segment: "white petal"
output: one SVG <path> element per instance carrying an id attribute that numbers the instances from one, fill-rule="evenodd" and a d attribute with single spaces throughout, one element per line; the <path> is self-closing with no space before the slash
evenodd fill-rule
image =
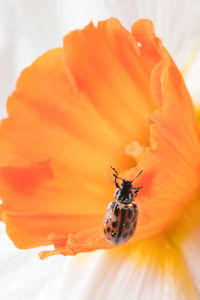
<path id="1" fill-rule="evenodd" d="M 185 79 L 186 81 L 187 86 L 192 96 L 192 98 L 195 104 L 199 106 L 200 106 L 200 86 L 199 82 L 200 72 L 200 48 L 196 56 L 194 61 L 190 67 L 189 71 Z"/>
<path id="2" fill-rule="evenodd" d="M 138 262 L 139 253 L 132 257 L 129 254 L 126 258 L 118 256 L 111 257 L 111 253 L 104 251 L 100 251 L 90 254 L 83 254 L 71 259 L 71 263 L 67 265 L 66 273 L 58 293 L 58 298 L 61 299 L 67 298 L 75 300 L 89 300 L 114 299 L 119 300 L 123 299 L 130 300 L 155 300 L 159 299 L 168 300 L 191 300 L 195 297 L 199 296 L 199 291 L 195 289 L 195 285 L 193 281 L 189 281 L 189 288 L 183 285 L 188 285 L 188 281 L 187 274 L 183 274 L 180 278 L 175 278 L 170 272 L 163 276 L 161 271 L 158 270 L 153 263 L 151 249 L 149 253 L 149 257 L 147 261 L 145 259 L 143 265 L 139 265 Z M 163 255 L 166 255 L 166 269 L 173 269 L 163 247 Z"/>
<path id="3" fill-rule="evenodd" d="M 5 232 L 5 227 L 3 223 L 0 223 L 0 294 L 1 292 L 0 298 L 3 300 L 25 300 L 23 299 L 32 300 L 42 300 L 46 299 L 51 300 L 59 300 L 57 297 L 57 292 L 60 287 L 60 283 L 64 275 L 65 266 L 63 266 L 63 262 L 65 262 L 70 258 L 59 256 L 55 256 L 48 260 L 41 261 L 38 256 L 38 249 L 26 250 L 20 250 L 16 248 L 8 238 Z"/>
<path id="4" fill-rule="evenodd" d="M 196 290 L 200 291 L 200 234 L 200 229 L 196 229 L 189 235 L 184 244 L 183 248 L 183 252 L 185 256 L 185 261 L 189 271 L 191 277 L 195 283 Z M 199 293 L 199 298 L 197 299 L 200 299 L 200 292 Z"/>

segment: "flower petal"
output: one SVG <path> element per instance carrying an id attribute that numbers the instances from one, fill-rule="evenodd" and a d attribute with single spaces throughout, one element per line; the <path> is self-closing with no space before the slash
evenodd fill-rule
<path id="1" fill-rule="evenodd" d="M 24 249 L 34 247 L 38 247 L 42 245 L 54 244 L 57 247 L 62 247 L 66 246 L 66 243 L 69 238 L 68 236 L 68 232 L 73 233 L 79 232 L 85 228 L 91 227 L 95 227 L 96 223 L 101 222 L 102 220 L 102 215 L 84 215 L 86 214 L 78 215 L 60 215 L 62 214 L 54 215 L 47 214 L 43 215 L 32 215 L 15 213 L 3 212 L 2 215 L 2 219 L 7 225 L 7 232 L 11 239 L 15 241 L 16 247 Z M 91 237 L 92 233 L 93 232 L 89 232 L 88 237 Z M 86 240 L 86 233 L 84 237 Z"/>
<path id="2" fill-rule="evenodd" d="M 2 218 L 7 224 L 8 233 L 18 247 L 24 248 L 53 243 L 58 246 L 58 240 L 66 241 L 69 232 L 75 233 L 102 223 L 107 202 L 102 201 L 106 193 L 106 181 L 103 176 L 106 164 L 110 164 L 109 146 L 104 144 L 104 139 L 114 143 L 118 143 L 116 133 L 109 129 L 104 119 L 94 109 L 83 95 L 77 95 L 76 86 L 63 61 L 62 49 L 53 49 L 40 58 L 29 68 L 23 72 L 17 84 L 16 90 L 8 100 L 8 110 L 9 118 L 2 121 L 0 131 L 1 138 L 0 171 L 0 189 L 3 202 L 1 208 Z M 101 135 L 96 135 L 87 120 L 96 125 L 96 129 L 101 128 Z M 94 205 L 86 205 L 86 200 Z M 74 229 L 69 227 L 69 221 L 73 227 L 75 225 Z M 87 136 L 89 143 L 84 142 Z M 112 188 L 108 182 L 108 189 Z M 82 118 L 78 117 L 80 111 Z M 104 186 L 103 191 L 100 185 Z M 79 228 L 74 224 L 78 224 Z"/>
<path id="3" fill-rule="evenodd" d="M 144 118 L 147 113 L 155 108 L 155 104 L 152 98 L 149 83 L 149 78 L 150 74 L 146 72 L 144 61 L 141 62 L 140 50 L 134 36 L 123 28 L 121 24 L 115 19 L 111 19 L 104 22 L 99 22 L 97 28 L 91 23 L 83 30 L 76 30 L 67 35 L 64 40 L 64 46 L 65 60 L 71 71 L 80 90 L 90 98 L 94 106 L 106 120 L 110 126 L 115 128 L 122 144 L 131 138 L 141 142 L 146 143 L 149 134 L 147 125 Z M 142 125 L 143 131 L 140 130 Z M 81 47 L 82 51 L 78 51 Z"/>
<path id="4" fill-rule="evenodd" d="M 128 145 L 137 140 L 140 144 L 148 146 L 149 130 L 145 117 L 148 112 L 152 113 L 149 117 L 151 125 L 151 147 L 143 157 L 139 166 L 145 173 L 136 183 L 142 182 L 144 188 L 138 202 L 140 213 L 138 227 L 134 239 L 140 239 L 157 233 L 165 229 L 178 212 L 180 207 L 199 187 L 198 173 L 200 164 L 200 152 L 193 109 L 189 95 L 173 62 L 154 33 L 152 23 L 147 20 L 141 20 L 134 25 L 131 33 L 127 32 L 117 20 L 112 19 L 101 23 L 96 28 L 91 24 L 81 31 L 75 31 L 66 36 L 64 42 L 64 49 L 54 49 L 46 53 L 23 72 L 17 84 L 16 90 L 8 100 L 8 119 L 3 120 L 0 130 L 1 142 L 0 171 L 0 180 L 3 213 L 2 218 L 7 224 L 9 234 L 17 246 L 24 247 L 53 243 L 56 248 L 55 253 L 74 254 L 78 252 L 111 247 L 104 239 L 101 227 L 105 211 L 110 198 L 112 187 L 104 178 L 104 173 L 111 163 L 121 170 L 136 166 L 136 159 L 130 158 L 125 154 Z M 50 225 L 48 231 L 44 228 L 37 238 L 41 215 L 46 225 L 45 214 L 54 225 L 54 215 L 56 216 L 55 231 Z M 67 221 L 56 227 L 59 216 L 73 216 L 70 227 Z M 31 179 L 24 188 L 20 185 L 26 177 Z M 79 216 L 88 219 L 77 227 Z M 25 226 L 25 220 L 29 217 L 34 221 Z M 133 169 L 126 175 L 132 177 L 137 170 Z M 21 242 L 24 234 L 28 242 Z M 180 106 L 184 108 L 178 116 Z M 164 182 L 168 177 L 168 187 Z M 51 255 L 43 252 L 42 256 Z M 16 225 L 18 229 L 14 235 Z"/>
<path id="5" fill-rule="evenodd" d="M 158 40 L 152 39 L 151 34 L 142 36 L 141 43 L 152 44 L 147 49 L 151 47 L 158 51 L 162 56 L 160 63 L 156 65 L 152 73 L 151 82 L 152 93 L 156 101 L 161 105 L 159 109 L 149 115 L 148 119 L 151 125 L 151 147 L 143 157 L 138 166 L 139 168 L 144 170 L 142 177 L 142 184 L 145 188 L 140 193 L 141 197 L 138 201 L 139 211 L 138 228 L 135 234 L 135 239 L 148 236 L 161 232 L 166 228 L 179 212 L 183 204 L 186 203 L 199 188 L 200 152 L 200 148 L 196 118 L 191 99 L 184 84 L 183 80 L 178 70 L 166 51 Z M 150 29 L 147 22 L 138 21 L 133 27 L 133 32 L 136 37 L 141 33 L 141 27 L 146 26 Z M 131 178 L 135 175 L 135 170 L 126 173 Z"/>
<path id="6" fill-rule="evenodd" d="M 66 190 L 67 194 L 74 193 L 75 186 L 79 185 L 80 189 L 75 191 L 78 202 L 68 201 L 68 204 L 75 206 L 74 211 L 78 212 L 82 212 L 81 201 L 85 207 L 85 200 L 83 196 L 84 190 L 92 194 L 92 202 L 98 202 L 101 207 L 102 203 L 98 199 L 98 192 L 101 198 L 103 193 L 98 185 L 105 182 L 103 175 L 105 168 L 106 161 L 110 163 L 111 156 L 105 157 L 107 146 L 103 142 L 104 138 L 109 139 L 112 143 L 115 139 L 115 134 L 110 131 L 105 124 L 105 122 L 83 97 L 79 98 L 73 91 L 73 82 L 71 83 L 62 59 L 62 49 L 56 49 L 47 53 L 36 61 L 30 68 L 25 70 L 18 81 L 16 90 L 10 98 L 8 102 L 8 109 L 9 119 L 2 120 L 1 129 L 1 151 L 0 162 L 1 166 L 4 170 L 1 177 L 3 181 L 1 190 L 2 194 L 7 194 L 10 187 L 10 193 L 13 193 L 13 186 L 14 178 L 19 181 L 24 182 L 23 176 L 27 176 L 27 168 L 33 169 L 47 161 L 49 170 L 52 174 L 38 189 L 34 189 L 37 194 L 31 196 L 38 199 L 41 197 L 41 201 L 26 201 L 26 194 L 23 205 L 17 206 L 17 198 L 20 202 L 24 196 L 19 193 L 15 195 L 16 209 L 22 212 L 30 212 L 30 204 L 32 205 L 31 212 L 34 213 L 49 212 L 54 213 L 58 212 L 63 212 L 63 205 L 66 206 L 66 196 L 61 190 Z M 101 127 L 102 136 L 96 136 L 90 126 L 85 120 L 89 119 L 98 126 Z M 85 140 L 85 135 L 89 136 L 88 139 L 89 145 Z M 5 173 L 5 169 L 10 171 L 7 177 Z M 78 109 L 82 114 L 82 118 L 79 118 Z M 71 108 L 71 100 L 75 104 Z M 89 206 L 88 211 L 95 208 Z M 57 199 L 56 206 L 54 201 L 55 197 Z M 104 158 L 102 158 L 102 153 L 105 153 Z M 3 184 L 8 180 L 8 185 Z M 96 209 L 98 214 L 100 207 Z M 99 173 L 99 168 L 103 171 Z M 58 207 L 62 202 L 62 207 Z M 69 206 L 67 211 L 70 212 Z M 25 139 L 26 143 L 22 143 Z"/>
<path id="7" fill-rule="evenodd" d="M 7 108 L 9 118 L 2 121 L 0 131 L 1 138 L 0 171 L 0 180 L 1 194 L 3 201 L 2 210 L 6 213 L 1 217 L 8 225 L 8 232 L 18 247 L 33 247 L 42 243 L 48 244 L 48 237 L 57 234 L 68 236 L 76 231 L 68 226 L 63 226 L 64 230 L 59 233 L 50 226 L 48 231 L 42 230 L 36 239 L 41 218 L 46 225 L 45 215 L 49 216 L 60 214 L 76 216 L 78 223 L 78 215 L 102 215 L 101 219 L 96 218 L 96 225 L 88 219 L 82 227 L 83 231 L 101 226 L 108 201 L 107 197 L 112 194 L 112 186 L 104 179 L 104 173 L 111 163 L 123 167 L 131 161 L 134 166 L 134 160 L 124 156 L 124 143 L 130 143 L 133 138 L 147 144 L 148 128 L 144 118 L 145 114 L 155 106 L 152 99 L 148 85 L 148 76 L 137 61 L 139 53 L 139 49 L 132 35 L 125 30 L 115 19 L 99 24 L 99 28 L 94 28 L 92 24 L 78 34 L 82 37 L 78 41 L 83 42 L 83 47 L 88 48 L 85 52 L 86 57 L 80 58 L 78 52 L 76 64 L 72 63 L 76 53 L 76 40 L 77 32 L 71 34 L 68 40 L 75 39 L 74 43 L 65 46 L 65 62 L 62 48 L 50 50 L 32 64 L 32 66 L 23 71 L 17 83 L 16 89 L 8 100 Z M 99 73 L 94 67 L 95 61 L 86 66 L 85 73 L 91 69 L 93 73 L 87 75 L 89 79 L 95 78 L 96 86 L 86 85 L 80 83 L 74 68 L 79 63 L 79 77 L 84 72 L 78 60 L 83 63 L 91 51 L 88 41 L 88 34 L 98 39 L 101 44 L 101 51 L 97 50 L 95 38 L 92 42 L 95 57 L 98 61 Z M 97 234 L 105 247 L 109 247 L 103 238 L 101 229 Z M 132 58 L 137 70 L 127 63 Z M 122 48 L 115 51 L 117 43 L 124 44 Z M 28 217 L 35 222 L 25 224 Z M 80 240 L 80 244 L 85 250 L 85 242 Z M 130 110 L 135 114 L 135 119 L 131 117 Z M 142 134 L 137 132 L 142 125 Z M 113 70 L 118 72 L 117 78 Z M 125 120 L 119 117 L 119 112 Z M 65 66 L 68 59 L 70 64 Z M 73 58 L 68 54 L 73 53 Z M 104 62 L 104 68 L 100 65 Z M 77 229 L 77 233 L 82 229 Z M 139 98 L 141 103 L 138 105 Z M 127 99 L 131 98 L 132 102 Z"/>

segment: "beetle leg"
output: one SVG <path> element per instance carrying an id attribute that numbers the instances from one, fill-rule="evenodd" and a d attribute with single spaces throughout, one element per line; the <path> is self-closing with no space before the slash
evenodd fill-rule
<path id="1" fill-rule="evenodd" d="M 144 187 L 142 186 L 139 187 L 135 188 L 137 187 L 132 187 L 132 189 L 138 190 Z"/>
<path id="2" fill-rule="evenodd" d="M 141 186 L 136 188 L 134 187 L 131 188 L 134 189 L 134 195 L 138 195 L 137 194 L 142 187 L 143 189 L 143 186 Z"/>
<path id="3" fill-rule="evenodd" d="M 117 188 L 114 193 L 113 196 L 114 199 L 119 190 L 119 188 Z"/>

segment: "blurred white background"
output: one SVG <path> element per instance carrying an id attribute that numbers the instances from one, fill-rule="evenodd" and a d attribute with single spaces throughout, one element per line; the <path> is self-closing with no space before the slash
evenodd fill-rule
<path id="1" fill-rule="evenodd" d="M 139 18 L 150 18 L 154 22 L 157 32 L 181 69 L 185 65 L 199 47 L 200 40 L 200 1 L 196 0 L 74 0 L 0 0 L 0 117 L 6 116 L 6 99 L 14 89 L 16 80 L 23 68 L 31 64 L 40 54 L 51 48 L 62 46 L 62 40 L 65 34 L 74 29 L 84 27 L 92 20 L 95 24 L 99 21 L 113 16 L 118 18 L 126 28 L 130 29 L 133 22 Z M 15 248 L 6 235 L 4 224 L 0 224 L 0 296 L 2 300 L 45 299 L 65 299 L 65 296 L 58 296 L 62 281 L 73 259 L 60 256 L 50 258 L 44 261 L 40 261 L 37 255 L 39 249 L 26 250 L 22 251 Z M 197 55 L 186 78 L 188 87 L 195 101 L 200 101 L 199 69 L 200 71 L 200 54 Z"/>

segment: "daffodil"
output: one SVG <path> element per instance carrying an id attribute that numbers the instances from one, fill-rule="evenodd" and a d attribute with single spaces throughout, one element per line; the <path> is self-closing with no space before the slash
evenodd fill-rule
<path id="1" fill-rule="evenodd" d="M 40 57 L 28 68 L 23 71 L 7 104 L 8 118 L 2 120 L 0 130 L 0 173 L 1 219 L 5 223 L 8 235 L 18 248 L 23 249 L 49 245 L 54 245 L 54 249 L 40 252 L 41 258 L 57 254 L 70 255 L 102 249 L 109 249 L 106 253 L 106 263 L 103 268 L 99 267 L 101 276 L 106 278 L 109 291 L 106 299 L 112 299 L 116 293 L 121 300 L 128 289 L 129 299 L 146 299 L 146 289 L 153 290 L 154 299 L 164 292 L 156 287 L 166 289 L 174 285 L 186 299 L 198 299 L 198 288 L 189 276 L 183 250 L 186 241 L 199 227 L 199 189 L 200 149 L 198 124 L 191 98 L 178 69 L 159 38 L 155 35 L 152 22 L 146 19 L 142 19 L 134 23 L 130 32 L 125 29 L 116 18 L 98 23 L 97 28 L 91 23 L 82 30 L 76 30 L 65 36 L 63 48 L 52 49 Z M 106 241 L 103 232 L 103 222 L 107 205 L 112 199 L 114 185 L 111 179 L 110 165 L 114 165 L 120 171 L 120 175 L 131 180 L 141 168 L 143 172 L 136 183 L 144 186 L 136 199 L 139 211 L 137 229 L 132 239 L 124 246 L 115 247 Z M 149 269 L 148 277 L 157 275 L 151 286 L 134 292 L 134 276 L 139 272 L 144 272 Z M 121 271 L 118 275 L 122 284 L 116 292 L 116 284 L 112 290 L 113 271 L 119 267 Z M 103 299 L 103 294 L 94 286 L 96 293 L 92 290 L 81 299 Z M 165 285 L 159 285 L 157 281 L 164 281 Z M 91 264 L 92 255 L 88 260 L 87 265 Z"/>

